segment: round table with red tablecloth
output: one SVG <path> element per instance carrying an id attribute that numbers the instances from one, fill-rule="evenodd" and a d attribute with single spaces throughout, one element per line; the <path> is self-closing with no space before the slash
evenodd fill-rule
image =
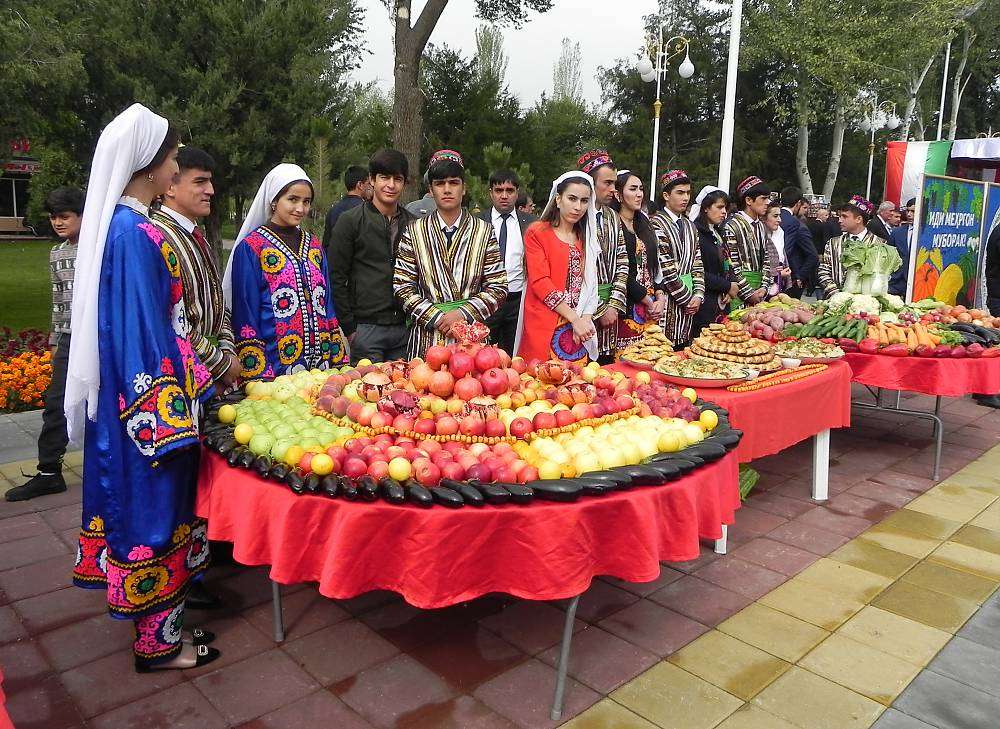
<path id="1" fill-rule="evenodd" d="M 943 423 L 940 417 L 940 397 L 961 397 L 971 394 L 1000 394 L 1000 357 L 955 358 L 896 357 L 880 354 L 847 353 L 845 360 L 852 370 L 852 380 L 873 390 L 874 403 L 855 402 L 854 407 L 902 414 L 932 421 L 934 430 L 935 454 L 932 477 L 934 481 L 938 480 L 943 437 Z M 894 403 L 882 404 L 882 390 L 915 392 L 936 397 L 934 412 L 902 408 L 898 396 Z"/>

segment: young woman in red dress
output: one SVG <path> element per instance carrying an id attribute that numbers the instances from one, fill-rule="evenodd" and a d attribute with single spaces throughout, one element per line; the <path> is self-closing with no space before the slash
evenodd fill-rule
<path id="1" fill-rule="evenodd" d="M 595 198 L 593 184 L 589 177 L 578 172 L 568 172 L 554 181 L 548 202 L 540 219 L 525 232 L 524 245 L 526 283 L 515 349 L 517 354 L 529 361 L 553 358 L 582 363 L 597 356 L 597 342 L 593 314 L 599 303 L 597 288 L 597 258 L 600 254 L 600 244 L 597 238 Z"/>

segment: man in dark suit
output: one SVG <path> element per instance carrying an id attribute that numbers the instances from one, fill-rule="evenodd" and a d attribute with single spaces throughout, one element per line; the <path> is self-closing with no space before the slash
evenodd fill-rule
<path id="1" fill-rule="evenodd" d="M 508 286 L 508 296 L 498 311 L 485 321 L 490 329 L 490 340 L 512 356 L 523 289 L 525 285 L 524 254 L 524 234 L 528 226 L 538 218 L 515 209 L 521 182 L 512 170 L 498 170 L 491 175 L 489 181 L 492 206 L 479 215 L 483 220 L 492 224 L 504 260 Z"/>
<path id="2" fill-rule="evenodd" d="M 818 258 L 810 230 L 799 219 L 800 210 L 806 203 L 799 188 L 790 186 L 783 189 L 780 194 L 781 210 L 781 227 L 784 232 L 784 246 L 785 258 L 792 273 L 791 285 L 785 293 L 794 298 L 800 298 L 804 289 L 814 279 L 818 265 Z"/>
<path id="3" fill-rule="evenodd" d="M 332 206 L 326 216 L 322 241 L 329 258 L 329 248 L 332 232 L 337 220 L 341 214 L 352 208 L 357 206 L 372 198 L 372 189 L 369 179 L 368 170 L 362 166 L 352 165 L 347 168 L 344 175 L 344 184 L 347 191 L 340 201 Z"/>
<path id="4" fill-rule="evenodd" d="M 891 219 L 894 215 L 896 211 L 896 204 L 890 201 L 884 200 L 880 204 L 876 215 L 868 223 L 867 228 L 875 235 L 888 242 L 891 234 L 895 226 L 892 224 Z"/>
<path id="5" fill-rule="evenodd" d="M 902 265 L 891 275 L 888 286 L 888 293 L 903 297 L 906 293 L 907 281 L 909 269 L 909 257 L 913 227 L 912 222 L 909 222 L 893 229 L 890 234 L 889 243 L 897 249 L 902 259 Z M 911 198 L 906 205 L 907 221 L 913 221 L 915 207 L 915 198 Z"/>

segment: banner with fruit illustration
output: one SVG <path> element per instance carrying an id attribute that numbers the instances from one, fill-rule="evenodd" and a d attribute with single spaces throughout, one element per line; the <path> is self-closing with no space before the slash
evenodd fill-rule
<path id="1" fill-rule="evenodd" d="M 917 222 L 915 241 L 911 253 L 910 300 L 915 301 L 930 298 L 952 305 L 963 305 L 971 308 L 976 306 L 981 265 L 983 218 L 986 189 L 985 183 L 933 175 L 924 175 L 916 216 Z"/>

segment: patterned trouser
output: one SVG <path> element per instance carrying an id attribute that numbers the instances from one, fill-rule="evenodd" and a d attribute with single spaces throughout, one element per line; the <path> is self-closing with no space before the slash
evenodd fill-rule
<path id="1" fill-rule="evenodd" d="M 134 620 L 136 633 L 136 637 L 133 647 L 135 658 L 137 664 L 150 665 L 171 660 L 180 653 L 182 646 L 181 640 L 183 623 L 184 602 L 182 601 L 172 608 Z"/>

